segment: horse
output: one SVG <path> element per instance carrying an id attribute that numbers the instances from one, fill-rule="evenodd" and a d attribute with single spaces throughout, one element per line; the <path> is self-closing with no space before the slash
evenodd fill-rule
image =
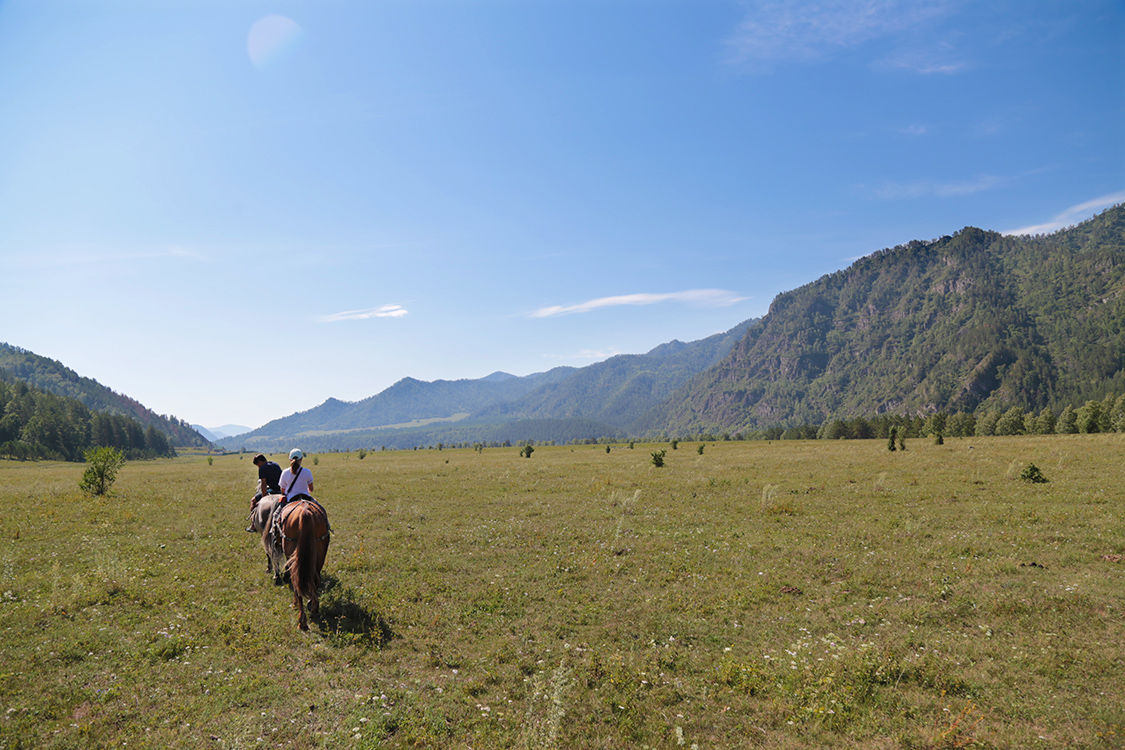
<path id="1" fill-rule="evenodd" d="M 321 580 L 321 573 L 330 541 L 330 530 L 326 510 L 311 498 L 298 496 L 298 499 L 291 500 L 281 509 L 280 528 L 282 547 L 285 559 L 285 569 L 294 593 L 294 608 L 299 611 L 298 625 L 301 630 L 309 630 L 302 599 L 308 599 L 308 613 L 315 616 L 319 608 L 319 591 Z M 275 570 L 275 578 L 280 573 Z"/>
<path id="2" fill-rule="evenodd" d="M 275 585 L 283 584 L 282 574 L 287 560 L 279 540 L 275 540 L 271 517 L 275 509 L 283 498 L 283 495 L 268 495 L 261 498 L 251 512 L 250 521 L 251 528 L 261 534 L 261 542 L 266 554 L 267 562 L 267 573 L 272 573 Z"/>

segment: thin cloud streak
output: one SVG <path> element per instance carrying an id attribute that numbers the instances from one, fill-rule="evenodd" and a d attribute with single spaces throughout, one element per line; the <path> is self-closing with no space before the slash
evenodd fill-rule
<path id="1" fill-rule="evenodd" d="M 660 294 L 648 294 L 644 293 L 604 297 L 569 306 L 548 306 L 530 313 L 529 317 L 539 318 L 578 313 L 583 313 L 607 307 L 626 306 L 640 306 L 668 302 L 678 302 L 702 306 L 719 307 L 732 305 L 747 299 L 727 290 L 713 289 L 700 289 Z"/>
<path id="2" fill-rule="evenodd" d="M 1096 213 L 1121 203 L 1125 203 L 1125 191 L 1119 191 L 1070 207 L 1054 217 L 1051 221 L 1044 223 L 1006 231 L 1002 234 L 1009 235 L 1030 235 L 1050 233 L 1078 223 L 1088 218 L 1091 212 Z"/>
<path id="3" fill-rule="evenodd" d="M 360 310 L 340 312 L 320 317 L 320 321 L 327 323 L 349 320 L 362 320 L 374 318 L 400 318 L 408 315 L 408 310 L 399 305 L 384 305 L 377 307 Z"/>
<path id="4" fill-rule="evenodd" d="M 879 200 L 890 200 L 913 199 L 932 196 L 942 198 L 969 195 L 993 189 L 1004 185 L 1007 179 L 993 175 L 982 175 L 970 181 L 940 183 L 928 181 L 918 181 L 910 183 L 887 182 L 876 188 L 859 187 Z"/>
<path id="5" fill-rule="evenodd" d="M 69 270 L 78 266 L 97 265 L 101 266 L 138 261 L 159 260 L 181 260 L 197 262 L 211 262 L 211 258 L 189 249 L 174 246 L 159 250 L 144 250 L 132 252 L 107 251 L 97 247 L 83 248 L 74 250 L 66 249 L 32 255 L 19 255 L 11 259 L 14 264 L 22 268 L 37 269 L 63 268 Z"/>
<path id="6" fill-rule="evenodd" d="M 893 0 L 869 0 L 863 3 L 852 0 L 827 0 L 815 3 L 782 1 L 752 2 L 747 16 L 729 43 L 733 50 L 735 62 L 814 61 L 841 49 L 857 46 L 869 41 L 895 34 L 944 14 L 951 4 L 946 0 L 917 1 Z"/>

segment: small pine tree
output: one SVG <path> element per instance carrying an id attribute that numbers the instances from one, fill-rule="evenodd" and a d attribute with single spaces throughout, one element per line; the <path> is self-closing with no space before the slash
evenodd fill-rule
<path id="1" fill-rule="evenodd" d="M 1020 473 L 1020 479 L 1032 483 L 1047 483 L 1048 481 L 1039 468 L 1033 463 L 1029 463 Z"/>
<path id="2" fill-rule="evenodd" d="M 943 445 L 944 441 L 943 436 L 941 432 L 936 432 L 934 441 L 935 445 Z"/>
<path id="3" fill-rule="evenodd" d="M 659 468 L 664 466 L 664 461 L 666 452 L 663 448 L 659 451 L 651 452 L 653 466 Z"/>
<path id="4" fill-rule="evenodd" d="M 705 444 L 700 444 L 697 448 L 697 452 L 699 455 L 703 455 L 705 446 Z"/>
<path id="5" fill-rule="evenodd" d="M 889 432 L 887 447 L 888 451 L 893 452 L 896 450 L 896 428 L 892 427 Z"/>

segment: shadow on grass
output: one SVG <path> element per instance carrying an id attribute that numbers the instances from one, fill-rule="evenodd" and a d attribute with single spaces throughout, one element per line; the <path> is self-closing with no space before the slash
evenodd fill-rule
<path id="1" fill-rule="evenodd" d="M 314 619 L 330 642 L 336 645 L 360 645 L 378 648 L 385 646 L 395 635 L 389 623 L 381 613 L 367 606 L 351 588 L 343 588 L 334 576 L 326 573 L 322 579 L 323 586 L 319 612 Z"/>

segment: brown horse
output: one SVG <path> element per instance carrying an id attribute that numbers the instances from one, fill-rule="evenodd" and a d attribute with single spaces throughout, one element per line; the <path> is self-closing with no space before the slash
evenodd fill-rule
<path id="1" fill-rule="evenodd" d="M 282 546 L 286 559 L 286 568 L 294 594 L 294 606 L 299 612 L 299 626 L 301 630 L 309 630 L 302 598 L 307 599 L 309 613 L 315 617 L 319 608 L 319 590 L 321 582 L 321 573 L 330 541 L 330 530 L 326 510 L 313 500 L 299 499 L 291 501 L 282 509 L 281 525 Z"/>

